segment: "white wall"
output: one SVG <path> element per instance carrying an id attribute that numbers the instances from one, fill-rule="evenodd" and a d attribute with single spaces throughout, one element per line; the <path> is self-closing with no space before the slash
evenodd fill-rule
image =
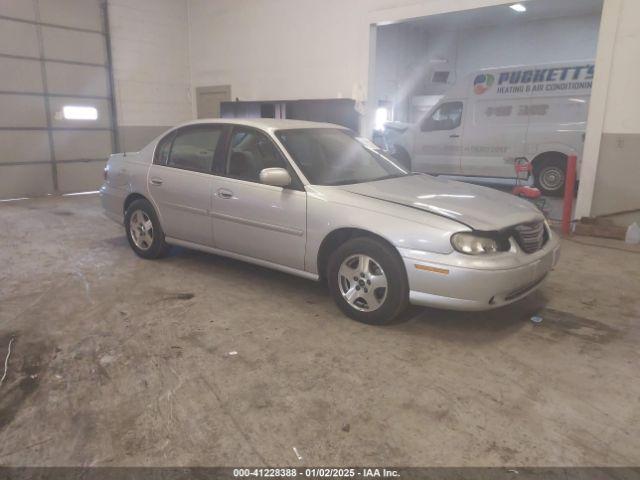
<path id="1" fill-rule="evenodd" d="M 171 126 L 192 118 L 192 112 L 187 0 L 109 0 L 110 27 L 118 124 L 123 136 L 129 136 L 132 143 L 138 144 L 156 133 L 157 129 L 149 128 Z"/>
<path id="2" fill-rule="evenodd" d="M 386 7 L 411 4 L 415 0 L 215 0 L 190 0 L 192 78 L 195 86 L 231 85 L 232 98 L 238 97 L 242 100 L 250 100 L 347 97 L 359 100 L 365 96 L 369 48 L 367 12 Z"/>
<path id="3" fill-rule="evenodd" d="M 619 212 L 630 211 L 629 215 L 619 216 L 619 224 L 626 225 L 634 221 L 640 222 L 640 138 L 640 92 L 638 85 L 640 74 L 640 2 L 636 0 L 621 0 L 614 44 L 605 109 L 604 123 L 599 153 L 592 204 L 589 210 L 590 215 L 604 215 Z"/>
<path id="4" fill-rule="evenodd" d="M 462 76 L 481 68 L 508 65 L 547 63 L 556 61 L 594 59 L 596 51 L 600 14 L 576 17 L 566 17 L 533 21 L 518 25 L 479 28 L 462 30 L 459 34 L 458 57 L 456 62 L 458 74 Z"/>

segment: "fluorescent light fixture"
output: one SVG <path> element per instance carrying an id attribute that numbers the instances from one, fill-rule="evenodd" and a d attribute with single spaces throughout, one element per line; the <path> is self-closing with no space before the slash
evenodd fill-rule
<path id="1" fill-rule="evenodd" d="M 517 4 L 510 5 L 510 8 L 519 13 L 522 13 L 526 11 L 526 7 L 520 3 L 515 3 Z"/>
<path id="2" fill-rule="evenodd" d="M 373 127 L 377 130 L 384 130 L 384 125 L 388 120 L 388 109 L 384 107 L 378 107 L 375 113 L 375 127 Z"/>
<path id="3" fill-rule="evenodd" d="M 69 120 L 97 120 L 98 116 L 98 112 L 95 107 L 85 106 L 63 106 L 63 118 Z"/>

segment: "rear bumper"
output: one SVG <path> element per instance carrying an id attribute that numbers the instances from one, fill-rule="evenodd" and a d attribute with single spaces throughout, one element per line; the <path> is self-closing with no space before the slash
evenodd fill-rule
<path id="1" fill-rule="evenodd" d="M 401 251 L 408 276 L 410 291 L 410 302 L 415 305 L 436 307 L 445 309 L 477 311 L 492 309 L 512 303 L 525 297 L 540 287 L 550 271 L 558 262 L 560 249 L 559 241 L 553 235 L 541 251 L 528 255 L 521 251 L 514 254 L 514 266 L 505 269 L 503 264 L 492 269 L 489 262 L 485 262 L 482 268 L 460 266 L 460 255 L 452 254 L 456 260 L 449 264 L 429 261 L 429 254 L 419 255 L 414 251 Z M 436 257 L 448 257 L 442 255 Z"/>

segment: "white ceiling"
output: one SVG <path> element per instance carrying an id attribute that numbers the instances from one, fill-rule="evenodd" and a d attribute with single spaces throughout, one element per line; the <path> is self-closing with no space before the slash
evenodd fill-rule
<path id="1" fill-rule="evenodd" d="M 508 4 L 429 16 L 408 20 L 402 23 L 423 29 L 436 30 L 448 30 L 485 27 L 517 22 L 525 23 L 531 21 L 558 17 L 591 15 L 600 14 L 602 9 L 602 0 L 527 0 L 513 3 L 521 3 L 526 6 L 527 11 L 523 13 L 518 13 L 511 9 Z"/>

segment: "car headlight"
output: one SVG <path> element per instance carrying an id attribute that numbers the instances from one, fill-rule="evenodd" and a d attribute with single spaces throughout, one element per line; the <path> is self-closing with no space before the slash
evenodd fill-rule
<path id="1" fill-rule="evenodd" d="M 500 249 L 497 241 L 492 238 L 471 233 L 455 233 L 451 238 L 452 246 L 458 251 L 465 254 L 476 255 L 498 252 Z"/>

